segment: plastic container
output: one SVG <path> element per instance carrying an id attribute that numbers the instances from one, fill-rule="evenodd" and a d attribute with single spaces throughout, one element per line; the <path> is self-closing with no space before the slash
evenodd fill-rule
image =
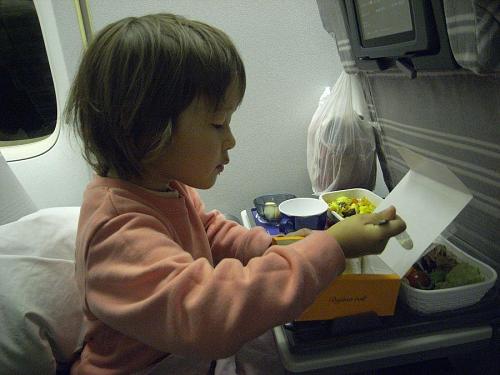
<path id="1" fill-rule="evenodd" d="M 295 195 L 288 193 L 279 193 L 275 194 L 269 194 L 260 196 L 255 198 L 253 202 L 258 214 L 261 218 L 266 220 L 270 222 L 278 222 L 281 216 L 279 212 L 278 207 L 281 203 L 285 201 L 296 197 Z"/>
<path id="2" fill-rule="evenodd" d="M 495 270 L 486 264 L 472 257 L 441 236 L 434 243 L 444 244 L 448 251 L 456 256 L 458 261 L 467 263 L 474 266 L 478 267 L 485 280 L 482 282 L 451 288 L 432 290 L 423 290 L 411 287 L 405 277 L 401 280 L 400 298 L 412 309 L 423 314 L 430 314 L 467 307 L 479 302 L 488 291 L 492 288 L 495 283 L 497 278 L 497 274 Z"/>
<path id="3" fill-rule="evenodd" d="M 351 198 L 357 198 L 359 199 L 365 197 L 376 207 L 383 199 L 371 191 L 366 189 L 360 188 L 353 188 L 351 189 L 339 190 L 332 192 L 328 192 L 320 194 L 320 199 L 322 199 L 328 204 L 334 201 L 339 197 L 344 196 Z M 344 218 L 334 211 L 328 210 L 328 216 L 332 223 L 336 223 Z"/>

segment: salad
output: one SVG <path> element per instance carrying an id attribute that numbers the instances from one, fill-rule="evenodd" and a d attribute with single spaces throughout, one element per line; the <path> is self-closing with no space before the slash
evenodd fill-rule
<path id="1" fill-rule="evenodd" d="M 357 214 L 366 214 L 371 213 L 375 210 L 375 205 L 365 197 L 359 198 L 350 198 L 346 196 L 340 196 L 333 201 L 328 204 L 330 210 L 335 212 L 344 218 L 350 216 Z"/>
<path id="2" fill-rule="evenodd" d="M 416 263 L 413 266 L 408 272 L 405 277 L 409 284 L 414 288 L 427 290 L 444 289 L 481 282 L 485 279 L 478 268 L 467 263 L 458 261 L 455 256 L 448 251 L 445 245 L 439 244 L 433 244 L 434 247 Z"/>

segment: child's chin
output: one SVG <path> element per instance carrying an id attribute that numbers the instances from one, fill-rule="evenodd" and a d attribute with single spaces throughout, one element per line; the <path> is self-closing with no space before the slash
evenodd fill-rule
<path id="1" fill-rule="evenodd" d="M 193 188 L 205 190 L 210 188 L 214 186 L 216 182 L 217 178 L 217 176 L 213 177 L 204 181 L 197 181 L 196 183 L 190 184 L 189 185 L 193 187 Z"/>

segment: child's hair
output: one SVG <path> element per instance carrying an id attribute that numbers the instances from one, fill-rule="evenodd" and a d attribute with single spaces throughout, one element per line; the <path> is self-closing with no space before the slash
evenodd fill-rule
<path id="1" fill-rule="evenodd" d="M 129 17 L 108 25 L 96 35 L 85 52 L 70 92 L 65 112 L 66 122 L 74 124 L 83 142 L 84 157 L 99 175 L 107 177 L 109 170 L 114 170 L 120 178 L 127 179 L 142 176 L 144 162 L 154 160 L 167 148 L 178 115 L 196 98 L 205 98 L 216 108 L 223 101 L 226 90 L 234 79 L 238 83 L 242 99 L 246 85 L 244 65 L 234 45 L 225 33 L 209 25 L 170 14 L 157 14 L 140 17 Z"/>

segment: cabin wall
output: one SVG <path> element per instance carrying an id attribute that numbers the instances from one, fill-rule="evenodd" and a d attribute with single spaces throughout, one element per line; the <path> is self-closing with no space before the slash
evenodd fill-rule
<path id="1" fill-rule="evenodd" d="M 84 162 L 77 143 L 72 139 L 67 127 L 61 120 L 61 113 L 65 103 L 71 80 L 74 74 L 82 48 L 82 40 L 80 34 L 74 5 L 72 1 L 50 1 L 34 0 L 40 22 L 56 92 L 59 134 L 55 145 L 42 155 L 24 160 L 9 162 L 10 167 L 38 208 L 58 206 L 80 206 L 83 189 L 90 179 L 90 170 Z"/>
<path id="2" fill-rule="evenodd" d="M 265 193 L 286 191 L 301 196 L 311 195 L 312 191 L 306 165 L 306 148 L 307 128 L 324 88 L 334 84 L 341 70 L 341 64 L 332 39 L 323 29 L 316 2 L 307 0 L 293 1 L 242 1 L 222 0 L 214 1 L 192 0 L 175 1 L 155 0 L 145 2 L 88 0 L 94 32 L 111 22 L 127 16 L 138 16 L 150 13 L 169 12 L 200 20 L 222 29 L 231 37 L 243 58 L 247 75 L 247 90 L 242 104 L 233 116 L 231 126 L 238 145 L 229 153 L 231 161 L 211 190 L 199 191 L 208 208 L 215 208 L 238 217 L 241 210 L 253 206 L 253 198 Z"/>
<path id="3" fill-rule="evenodd" d="M 172 12 L 207 22 L 227 32 L 238 48 L 245 62 L 247 74 L 247 90 L 243 103 L 233 117 L 232 126 L 238 145 L 230 154 L 231 162 L 212 189 L 200 192 L 209 209 L 214 208 L 238 216 L 242 209 L 251 207 L 253 198 L 264 193 L 287 191 L 300 196 L 310 195 L 312 191 L 306 165 L 306 147 L 307 129 L 323 89 L 334 84 L 342 68 L 333 40 L 323 29 L 316 3 L 308 0 L 285 2 L 254 1 L 250 2 L 185 0 L 136 2 L 132 1 L 106 1 L 88 0 L 93 31 L 97 31 L 107 24 L 120 18 L 158 12 Z M 90 177 L 90 172 L 83 162 L 77 145 L 70 141 L 67 130 L 65 125 L 55 146 L 45 154 L 33 159 L 10 163 L 13 170 L 39 207 L 80 204 L 82 192 Z M 47 1 L 36 1 L 49 50 L 62 56 L 50 60 L 57 81 L 58 106 L 60 112 L 65 102 L 70 82 L 75 73 L 82 48 L 82 44 L 73 2 Z"/>

